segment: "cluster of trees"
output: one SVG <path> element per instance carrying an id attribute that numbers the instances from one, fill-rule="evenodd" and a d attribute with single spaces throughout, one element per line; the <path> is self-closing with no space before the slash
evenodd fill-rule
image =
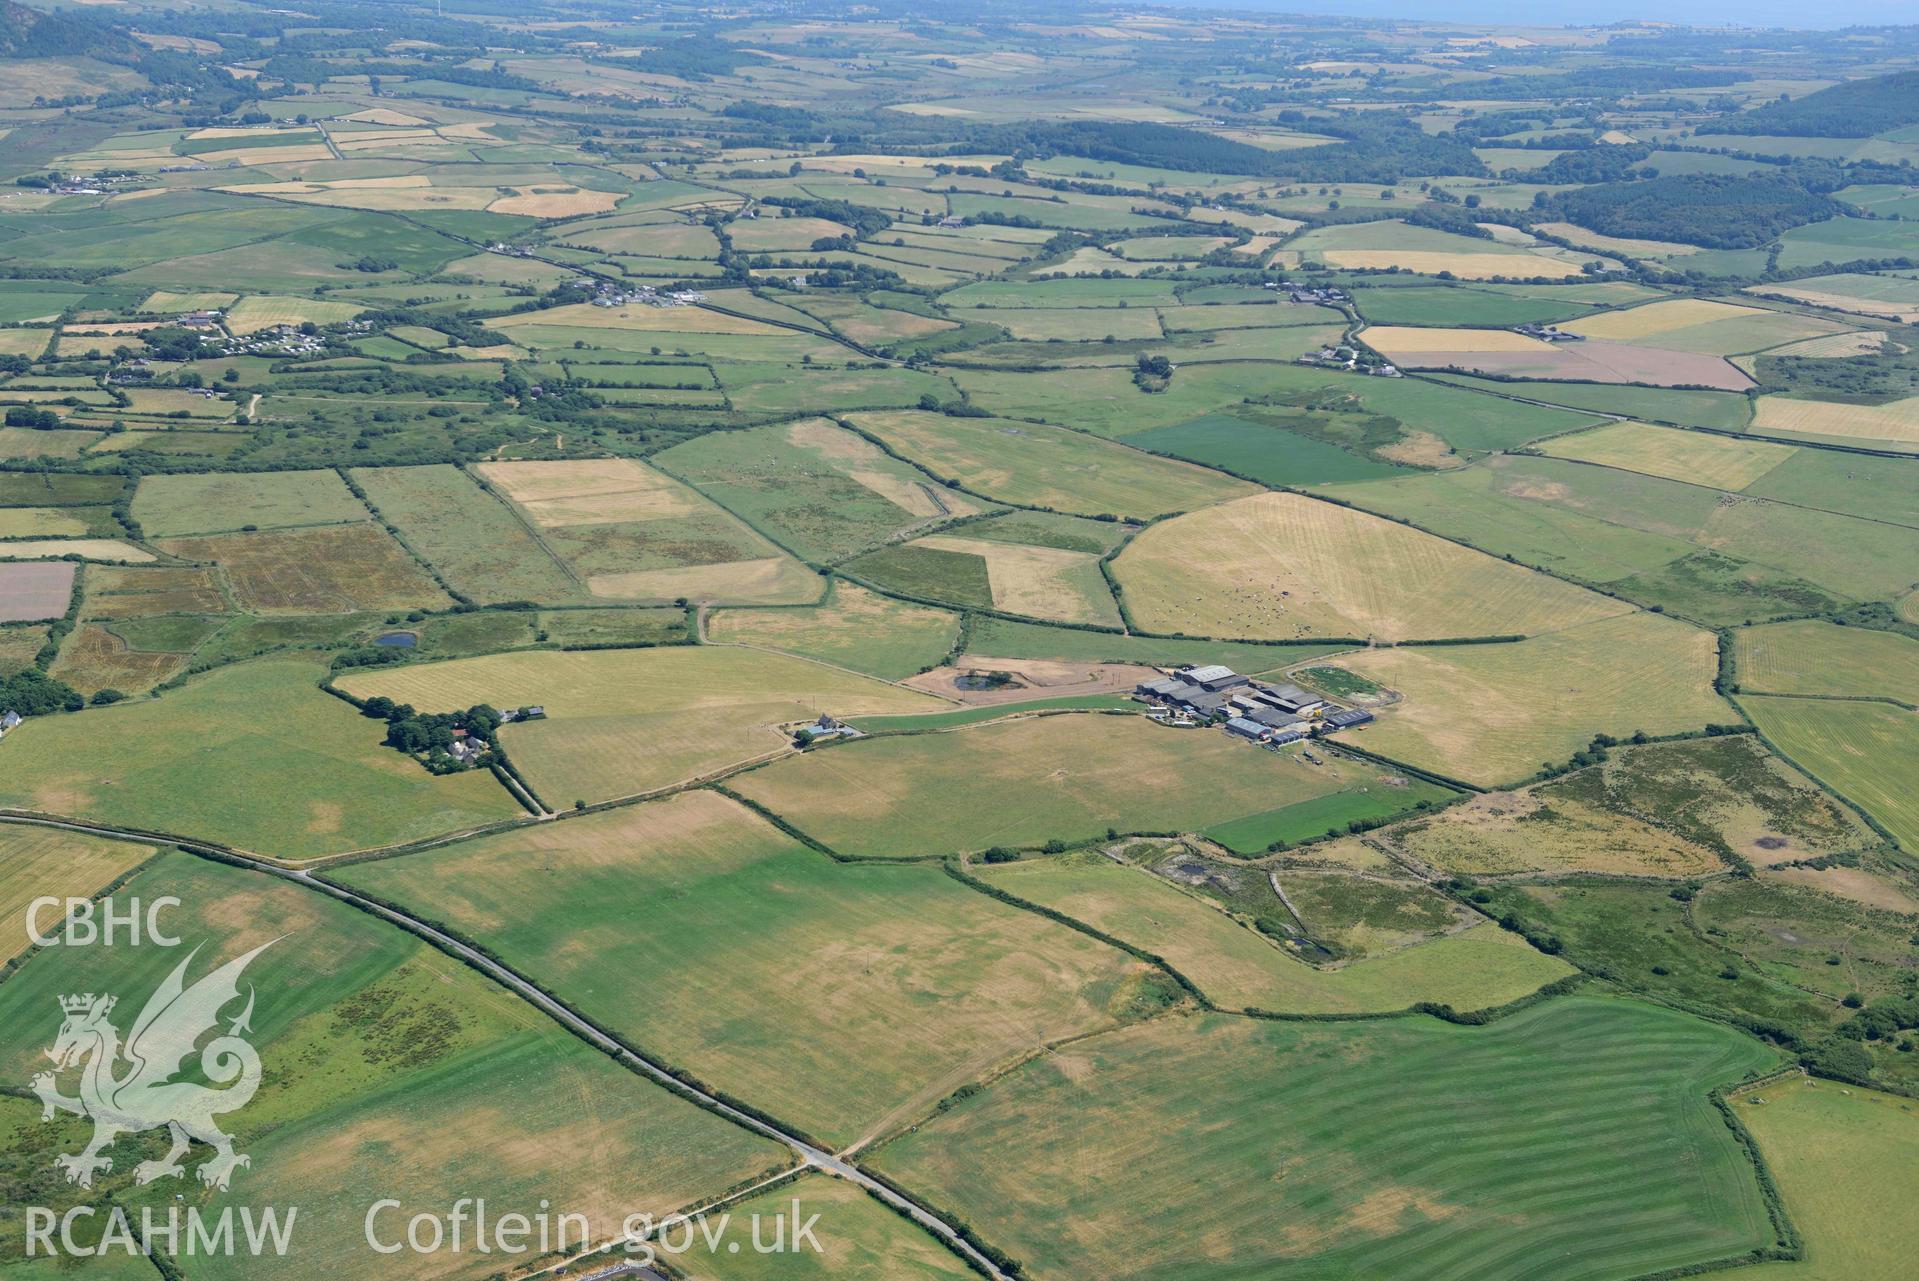
<path id="1" fill-rule="evenodd" d="M 1150 393 L 1164 392 L 1169 384 L 1175 368 L 1168 358 L 1162 355 L 1149 355 L 1141 352 L 1136 358 L 1133 382 L 1140 390 Z"/>
<path id="2" fill-rule="evenodd" d="M 7 409 L 4 418 L 4 426 L 46 430 L 59 427 L 61 420 L 59 416 L 50 410 L 41 409 L 30 406 L 15 406 Z"/>
<path id="3" fill-rule="evenodd" d="M 879 210 L 841 200 L 770 196 L 761 198 L 761 205 L 790 210 L 792 216 L 813 218 L 836 222 L 851 228 L 856 237 L 867 238 L 875 235 L 892 225 L 892 218 Z"/>
<path id="4" fill-rule="evenodd" d="M 462 737 L 483 742 L 490 753 L 495 747 L 495 736 L 502 721 L 500 711 L 488 705 L 477 705 L 462 712 L 434 714 L 421 713 L 408 704 L 394 702 L 384 697 L 374 697 L 362 704 L 362 714 L 372 719 L 384 719 L 388 724 L 385 744 L 413 756 L 422 757 L 428 769 L 437 774 L 447 774 L 470 768 L 477 762 L 459 760 L 451 754 L 452 745 Z"/>
<path id="5" fill-rule="evenodd" d="M 1556 212 L 1566 220 L 1609 236 L 1679 242 L 1713 248 L 1749 248 L 1767 243 L 1788 229 L 1843 214 L 1844 206 L 1826 196 L 1814 193 L 1788 177 L 1768 175 L 1702 175 L 1662 177 L 1645 181 L 1602 184 L 1560 194 L 1555 200 L 1542 197 L 1536 208 Z"/>
<path id="6" fill-rule="evenodd" d="M 1861 138 L 1919 122 L 1919 72 L 1907 72 L 1843 82 L 1795 100 L 1784 95 L 1776 102 L 1714 125 L 1718 132 L 1730 134 Z"/>
<path id="7" fill-rule="evenodd" d="M 27 668 L 9 676 L 0 676 L 0 714 L 10 710 L 24 717 L 82 710 L 85 704 L 83 697 L 69 685 L 35 668 Z"/>
<path id="8" fill-rule="evenodd" d="M 668 75 L 691 80 L 703 80 L 733 74 L 739 67 L 765 62 L 763 56 L 709 36 L 689 35 L 646 50 L 635 56 L 603 59 L 613 64 L 652 74 Z"/>

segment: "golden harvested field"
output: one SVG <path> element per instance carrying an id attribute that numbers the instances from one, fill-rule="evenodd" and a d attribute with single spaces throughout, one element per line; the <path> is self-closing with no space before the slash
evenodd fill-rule
<path id="1" fill-rule="evenodd" d="M 251 295 L 240 300 L 226 314 L 226 325 L 234 335 L 245 335 L 281 325 L 297 325 L 310 321 L 320 325 L 348 321 L 366 309 L 351 303 L 264 295 Z"/>
<path id="2" fill-rule="evenodd" d="M 0 964 L 26 949 L 29 943 L 26 916 L 30 903 L 38 897 L 89 897 L 107 887 L 156 853 L 153 847 L 46 828 L 8 825 L 0 826 Z M 58 912 L 43 911 L 37 924 L 44 934 L 58 928 Z"/>
<path id="3" fill-rule="evenodd" d="M 1319 255 L 1329 266 L 1360 269 L 1385 269 L 1397 267 L 1404 271 L 1427 275 L 1450 272 L 1459 279 L 1482 280 L 1503 277 L 1524 279 L 1538 277 L 1560 279 L 1583 276 L 1583 268 L 1577 263 L 1539 255 L 1520 253 L 1345 249 L 1320 251 Z"/>
<path id="4" fill-rule="evenodd" d="M 1687 298 L 1653 302 L 1634 308 L 1602 313 L 1561 324 L 1560 328 L 1592 338 L 1638 341 L 1695 326 L 1723 320 L 1771 314 L 1758 309 L 1703 299 Z"/>
<path id="5" fill-rule="evenodd" d="M 535 525 L 546 528 L 575 525 L 664 519 L 688 515 L 707 506 L 704 499 L 677 481 L 637 461 L 626 459 L 596 459 L 592 460 L 481 463 L 472 470 L 514 502 Z"/>
<path id="6" fill-rule="evenodd" d="M 561 218 L 609 212 L 624 198 L 621 193 L 597 191 L 561 185 L 536 185 L 516 188 L 513 195 L 499 198 L 486 207 L 489 212 L 530 216 L 540 218 Z"/>
<path id="7" fill-rule="evenodd" d="M 822 710 L 838 716 L 932 712 L 952 706 L 943 700 L 792 656 L 734 647 L 665 647 L 640 650 L 512 653 L 348 674 L 338 685 L 361 699 L 381 694 L 426 710 L 460 710 L 483 701 L 502 708 L 543 704 L 550 718 L 505 726 L 501 740 L 514 762 L 550 805 L 564 806 L 579 798 L 594 802 L 649 791 L 786 748 L 789 737 L 774 727 L 815 718 Z"/>
<path id="8" fill-rule="evenodd" d="M 586 302 L 493 318 L 488 327 L 505 332 L 528 326 L 622 329 L 667 333 L 691 333 L 777 336 L 791 332 L 761 321 L 693 306 L 654 306 L 638 303 L 617 307 L 599 307 Z"/>
<path id="9" fill-rule="evenodd" d="M 1504 329 L 1434 328 L 1399 326 L 1372 326 L 1362 331 L 1360 336 L 1363 341 L 1386 355 L 1395 357 L 1436 352 L 1490 352 L 1551 350 L 1552 344 Z"/>
<path id="10" fill-rule="evenodd" d="M 1397 850 L 1431 867 L 1454 874 L 1491 875 L 1527 872 L 1580 872 L 1681 878 L 1720 872 L 1724 865 L 1704 848 L 1650 824 L 1562 796 L 1542 797 L 1535 788 L 1516 792 L 1496 792 L 1474 797 L 1436 816 L 1389 828 L 1383 835 Z"/>
<path id="11" fill-rule="evenodd" d="M 1319 636 L 1396 640 L 1547 632 L 1624 613 L 1630 606 L 1378 517 L 1293 494 L 1266 493 L 1230 502 L 1149 527 L 1112 563 L 1130 609 L 1144 630 L 1267 640 Z"/>
<path id="12" fill-rule="evenodd" d="M 151 553 L 118 539 L 53 539 L 0 542 L 0 559 L 34 560 L 76 556 L 91 560 L 144 563 L 158 559 Z"/>
<path id="13" fill-rule="evenodd" d="M 1624 738 L 1639 730 L 1659 736 L 1737 719 L 1731 707 L 1711 690 L 1717 664 L 1713 634 L 1661 616 L 1636 611 L 1516 643 L 1427 648 L 1372 649 L 1330 660 L 1403 695 L 1354 740 L 1366 749 L 1487 787 L 1530 776 L 1547 762 L 1564 761 L 1600 732 Z"/>
<path id="14" fill-rule="evenodd" d="M 240 606 L 254 613 L 344 613 L 363 609 L 444 608 L 452 602 L 417 563 L 381 527 L 366 523 L 165 540 L 157 545 L 183 559 L 217 562 Z"/>
<path id="15" fill-rule="evenodd" d="M 1734 633 L 1740 688 L 1757 693 L 1800 694 L 1891 698 L 1909 704 L 1919 704 L 1919 641 L 1894 633 L 1858 627 L 1843 627 L 1819 620 L 1801 620 L 1740 629 Z"/>
<path id="16" fill-rule="evenodd" d="M 1751 430 L 1761 433 L 1773 432 L 1797 435 L 1848 438 L 1874 442 L 1889 448 L 1911 451 L 1919 450 L 1919 395 L 1880 405 L 1851 404 L 1800 399 L 1778 395 L 1760 396 Z"/>
<path id="17" fill-rule="evenodd" d="M 980 556 L 985 562 L 994 605 L 1000 610 L 1055 621 L 1118 624 L 1120 618 L 1098 568 L 1098 556 L 1091 553 L 946 535 L 935 535 L 917 540 L 911 545 Z"/>
<path id="18" fill-rule="evenodd" d="M 1541 442 L 1535 447 L 1549 456 L 1580 460 L 1669 479 L 1734 491 L 1743 490 L 1798 452 L 1797 447 L 1626 422 Z"/>

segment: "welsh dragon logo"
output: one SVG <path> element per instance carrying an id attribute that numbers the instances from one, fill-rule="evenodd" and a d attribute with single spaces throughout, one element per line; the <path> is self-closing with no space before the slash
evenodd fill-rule
<path id="1" fill-rule="evenodd" d="M 200 1071 L 219 1088 L 175 1080 L 204 1034 L 217 1028 L 221 1009 L 239 997 L 239 976 L 271 942 L 238 957 L 186 988 L 183 979 L 197 947 L 148 998 L 123 1045 L 110 1017 L 118 998 L 90 993 L 60 998 L 65 1017 L 53 1046 L 45 1052 L 58 1067 L 34 1076 L 30 1087 L 43 1103 L 42 1122 L 51 1121 L 57 1109 L 92 1119 L 95 1127 L 91 1142 L 77 1155 L 60 1155 L 55 1162 L 71 1183 L 90 1188 L 96 1173 L 111 1171 L 113 1160 L 101 1153 L 121 1135 L 165 1127 L 173 1146 L 161 1159 L 140 1162 L 133 1174 L 139 1184 L 185 1173 L 181 1162 L 194 1140 L 211 1146 L 216 1154 L 196 1169 L 202 1183 L 224 1190 L 237 1167 L 250 1165 L 250 1157 L 235 1152 L 232 1138 L 215 1125 L 215 1116 L 241 1109 L 254 1096 L 261 1079 L 260 1057 L 240 1033 L 249 1032 L 255 996 L 249 984 L 245 1009 L 199 1051 Z M 78 1067 L 81 1071 L 78 1098 L 59 1094 L 56 1073 Z"/>

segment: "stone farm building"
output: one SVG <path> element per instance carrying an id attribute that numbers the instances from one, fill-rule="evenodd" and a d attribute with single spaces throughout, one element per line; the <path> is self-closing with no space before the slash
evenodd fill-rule
<path id="1" fill-rule="evenodd" d="M 1137 684 L 1134 694 L 1155 706 L 1155 717 L 1185 723 L 1223 722 L 1226 732 L 1253 741 L 1279 746 L 1319 733 L 1355 727 L 1373 720 L 1372 712 L 1342 707 L 1297 685 L 1261 683 L 1220 664 L 1182 668 L 1160 679 Z"/>

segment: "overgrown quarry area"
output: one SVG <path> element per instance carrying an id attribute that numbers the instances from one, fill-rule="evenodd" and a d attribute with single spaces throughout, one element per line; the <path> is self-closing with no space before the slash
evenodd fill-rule
<path id="1" fill-rule="evenodd" d="M 635 1275 L 663 1278 L 1662 1278 L 1706 1272 L 1867 1281 L 1909 1273 L 1919 1145 L 1919 27 L 1813 32 L 1328 18 L 1087 4 L 696 7 L 606 3 L 31 6 L 0 0 L 0 927 L 0 1281 L 389 1277 L 362 1230 L 370 1203 L 583 1213 L 592 1239 L 515 1258 L 446 1248 L 401 1269 L 440 1280 Z M 77 993 L 117 995 L 122 1031 L 180 958 L 163 948 L 45 946 L 26 933 L 37 899 L 173 899 L 192 978 L 261 945 L 245 1025 L 261 1084 L 222 1124 L 251 1160 L 221 1189 L 155 1172 L 159 1133 L 126 1134 L 85 1184 L 54 1164 L 89 1128 L 35 1106 L 51 1046 Z M 25 1208 L 301 1206 L 285 1257 L 42 1257 Z M 818 1211 L 821 1253 L 680 1252 L 637 1274 L 610 1247 L 626 1215 L 790 1210 Z"/>

